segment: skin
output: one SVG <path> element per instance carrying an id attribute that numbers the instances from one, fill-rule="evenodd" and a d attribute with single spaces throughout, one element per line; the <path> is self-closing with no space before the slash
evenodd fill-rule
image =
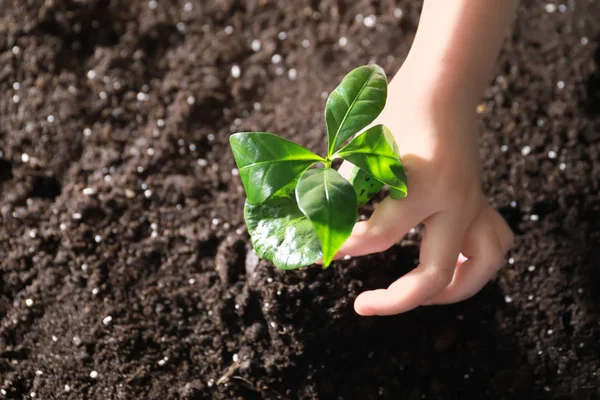
<path id="1" fill-rule="evenodd" d="M 386 108 L 375 123 L 384 123 L 394 132 L 408 177 L 409 196 L 402 200 L 384 199 L 369 220 L 358 224 L 339 254 L 357 256 L 384 251 L 396 243 L 412 228 L 423 222 L 425 228 L 420 253 L 420 265 L 393 283 L 388 288 L 363 292 L 355 301 L 355 311 L 361 315 L 393 315 L 411 310 L 419 306 L 459 302 L 476 294 L 505 263 L 505 255 L 513 245 L 514 236 L 504 219 L 494 210 L 482 192 L 481 184 L 476 107 L 485 88 L 492 76 L 497 56 L 511 24 L 516 2 L 493 0 L 425 0 L 415 40 L 406 61 L 390 83 Z M 346 164 L 339 169 L 345 177 L 349 175 L 350 166 Z"/>

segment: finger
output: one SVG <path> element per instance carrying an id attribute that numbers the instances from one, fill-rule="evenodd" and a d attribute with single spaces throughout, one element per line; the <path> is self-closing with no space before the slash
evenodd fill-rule
<path id="1" fill-rule="evenodd" d="M 462 301 L 478 293 L 495 274 L 504 263 L 505 250 L 501 246 L 494 228 L 490 212 L 491 208 L 482 210 L 476 218 L 466 235 L 465 246 L 465 251 L 468 255 L 468 260 L 455 270 L 451 283 L 438 294 L 427 301 L 426 305 L 437 304 L 447 304 Z"/>
<path id="2" fill-rule="evenodd" d="M 492 221 L 493 226 L 496 233 L 501 246 L 504 251 L 507 252 L 514 247 L 514 234 L 505 219 L 495 210 L 489 204 L 488 208 L 488 212 Z"/>
<path id="3" fill-rule="evenodd" d="M 450 283 L 468 222 L 462 221 L 459 213 L 443 212 L 428 219 L 425 224 L 425 233 L 422 241 L 420 265 L 408 274 L 393 283 L 386 289 L 364 292 L 355 300 L 355 311 L 361 315 L 392 315 L 408 311 L 417 307 L 443 289 Z"/>
<path id="4" fill-rule="evenodd" d="M 338 173 L 340 173 L 343 177 L 347 179 L 349 178 L 354 167 L 354 165 L 346 161 L 344 161 L 341 165 L 339 169 L 338 168 Z"/>
<path id="5" fill-rule="evenodd" d="M 364 222 L 357 223 L 351 235 L 342 247 L 338 253 L 339 256 L 358 256 L 385 251 L 393 245 L 405 235 L 409 230 L 421 222 L 424 217 L 423 205 L 410 197 L 400 200 L 394 200 L 389 197 L 383 200 L 377 207 L 369 220 Z"/>

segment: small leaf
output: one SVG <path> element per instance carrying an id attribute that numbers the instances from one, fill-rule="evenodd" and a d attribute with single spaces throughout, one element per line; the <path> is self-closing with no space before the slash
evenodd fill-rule
<path id="1" fill-rule="evenodd" d="M 349 143 L 335 154 L 336 157 L 342 158 L 360 168 L 380 181 L 389 186 L 394 192 L 393 198 L 405 197 L 407 193 L 406 175 L 402 164 L 397 146 L 391 133 L 384 125 L 376 125 L 357 136 Z"/>
<path id="2" fill-rule="evenodd" d="M 230 143 L 249 202 L 255 204 L 260 204 L 284 187 L 317 162 L 324 159 L 299 145 L 275 135 L 261 132 L 234 133 L 230 138 Z"/>
<path id="3" fill-rule="evenodd" d="M 366 204 L 375 195 L 383 188 L 384 184 L 363 170 L 353 165 L 353 168 L 350 174 L 349 181 L 355 189 L 359 206 Z"/>
<path id="4" fill-rule="evenodd" d="M 387 98 L 387 78 L 382 68 L 376 65 L 369 65 L 356 68 L 347 75 L 336 89 L 329 95 L 326 105 L 325 115 L 328 137 L 328 155 L 330 156 L 343 145 L 346 140 L 367 126 L 376 119 L 383 109 Z"/>
<path id="5" fill-rule="evenodd" d="M 302 212 L 312 223 L 321 243 L 323 256 L 323 265 L 327 267 L 351 233 L 357 218 L 357 201 L 354 189 L 347 180 L 342 177 L 338 172 L 330 168 L 319 168 L 307 171 L 300 177 L 296 190 L 296 196 L 299 208 Z"/>
<path id="6" fill-rule="evenodd" d="M 271 261 L 280 269 L 294 269 L 313 264 L 322 257 L 321 245 L 313 225 L 299 209 L 295 198 L 273 198 L 261 204 L 256 205 L 246 202 L 244 215 L 254 250 L 261 258 Z"/>

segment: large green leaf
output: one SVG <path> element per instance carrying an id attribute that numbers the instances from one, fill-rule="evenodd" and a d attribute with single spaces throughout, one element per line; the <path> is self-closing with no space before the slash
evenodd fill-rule
<path id="1" fill-rule="evenodd" d="M 336 89 L 329 95 L 326 105 L 325 115 L 328 137 L 328 155 L 330 156 L 343 145 L 346 140 L 373 122 L 383 109 L 387 98 L 387 78 L 382 68 L 376 65 L 369 65 L 356 68 L 347 75 Z"/>
<path id="2" fill-rule="evenodd" d="M 400 160 L 400 155 L 392 134 L 384 125 L 376 125 L 357 136 L 349 143 L 335 154 L 335 157 L 343 158 L 371 175 L 381 182 L 389 186 L 394 192 L 394 198 L 405 197 L 407 193 L 406 175 L 402 164 Z"/>
<path id="3" fill-rule="evenodd" d="M 295 269 L 315 263 L 322 257 L 321 245 L 316 232 L 312 224 L 298 208 L 295 198 L 288 198 L 280 197 L 271 199 L 261 204 L 256 205 L 246 202 L 244 213 L 246 222 L 254 249 L 261 258 L 271 261 L 280 269 Z"/>
<path id="4" fill-rule="evenodd" d="M 376 179 L 374 177 L 363 170 L 353 165 L 350 175 L 348 179 L 354 188 L 357 196 L 357 202 L 359 206 L 363 205 L 369 202 L 369 200 L 383 188 L 384 184 Z"/>
<path id="5" fill-rule="evenodd" d="M 357 201 L 355 191 L 351 184 L 336 171 L 330 168 L 322 169 L 310 169 L 300 177 L 296 189 L 296 196 L 299 208 L 302 212 L 312 223 L 321 243 L 323 256 L 323 264 L 326 268 L 351 233 L 357 218 Z"/>
<path id="6" fill-rule="evenodd" d="M 245 132 L 233 134 L 230 138 L 230 143 L 249 202 L 255 204 L 260 204 L 291 182 L 316 162 L 324 159 L 299 145 L 275 135 L 261 132 Z"/>

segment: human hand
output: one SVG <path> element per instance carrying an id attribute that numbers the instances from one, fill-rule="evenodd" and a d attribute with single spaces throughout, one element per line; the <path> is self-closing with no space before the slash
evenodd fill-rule
<path id="1" fill-rule="evenodd" d="M 470 99 L 457 97 L 455 89 L 419 80 L 417 70 L 404 66 L 390 84 L 386 107 L 376 122 L 385 124 L 395 136 L 407 175 L 409 192 L 405 199 L 395 201 L 389 197 L 380 203 L 369 220 L 356 224 L 352 234 L 340 251 L 339 255 L 359 256 L 384 251 L 399 241 L 412 228 L 423 222 L 425 228 L 421 245 L 419 266 L 384 289 L 373 290 L 361 293 L 355 302 L 355 311 L 361 315 L 390 315 L 405 312 L 422 305 L 445 304 L 461 301 L 476 294 L 493 276 L 504 263 L 505 254 L 513 245 L 514 236 L 504 219 L 494 210 L 482 192 L 480 178 L 480 167 L 475 109 Z M 347 177 L 352 166 L 346 163 L 339 170 Z"/>

